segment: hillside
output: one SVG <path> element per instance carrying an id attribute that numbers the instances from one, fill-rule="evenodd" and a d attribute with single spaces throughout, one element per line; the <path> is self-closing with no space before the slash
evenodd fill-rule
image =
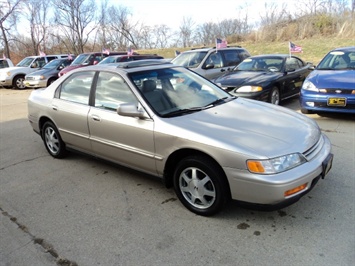
<path id="1" fill-rule="evenodd" d="M 328 37 L 324 38 L 309 39 L 297 40 L 289 40 L 302 47 L 304 53 L 296 54 L 306 61 L 312 62 L 314 64 L 318 64 L 319 62 L 324 56 L 327 53 L 331 50 L 337 47 L 348 46 L 355 46 L 355 38 L 345 38 Z M 279 42 L 249 42 L 231 43 L 228 45 L 232 46 L 239 45 L 246 48 L 252 55 L 262 54 L 279 53 L 289 53 L 288 47 L 289 43 L 284 41 Z M 191 49 L 191 47 L 189 48 L 180 49 L 174 48 L 161 49 L 143 50 L 139 50 L 136 52 L 143 53 L 153 53 L 158 54 L 166 58 L 174 58 L 176 50 L 183 51 Z"/>

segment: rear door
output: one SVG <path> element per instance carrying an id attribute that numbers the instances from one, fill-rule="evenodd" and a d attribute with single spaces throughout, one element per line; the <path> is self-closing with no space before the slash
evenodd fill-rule
<path id="1" fill-rule="evenodd" d="M 87 117 L 90 110 L 89 101 L 90 90 L 91 88 L 95 73 L 94 71 L 87 71 L 83 72 L 71 74 L 62 84 L 57 90 L 55 97 L 52 102 L 51 110 L 51 115 L 53 118 L 64 142 L 86 152 L 91 152 L 91 146 L 89 136 L 89 131 Z"/>

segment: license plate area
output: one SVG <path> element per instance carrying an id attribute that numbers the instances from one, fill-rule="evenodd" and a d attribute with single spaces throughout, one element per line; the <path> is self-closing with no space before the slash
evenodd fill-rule
<path id="1" fill-rule="evenodd" d="M 322 179 L 324 179 L 325 175 L 329 172 L 332 166 L 333 158 L 333 154 L 330 153 L 327 157 L 322 163 L 322 175 L 321 173 Z"/>
<path id="2" fill-rule="evenodd" d="M 333 97 L 332 98 L 328 98 L 327 103 L 328 106 L 339 106 L 343 107 L 346 106 L 346 98 L 342 97 L 336 97 L 338 98 Z"/>

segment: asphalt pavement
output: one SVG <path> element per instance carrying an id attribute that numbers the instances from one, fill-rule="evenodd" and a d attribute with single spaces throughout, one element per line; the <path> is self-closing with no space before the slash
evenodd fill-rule
<path id="1" fill-rule="evenodd" d="M 333 167 L 325 179 L 320 181 L 312 191 L 295 204 L 277 211 L 260 211 L 244 208 L 231 201 L 222 213 L 212 217 L 202 217 L 189 212 L 177 199 L 172 189 L 166 189 L 160 181 L 152 177 L 78 153 L 71 153 L 66 159 L 58 160 L 48 155 L 39 136 L 33 132 L 27 120 L 27 108 L 26 101 L 30 91 L 0 90 L 0 266 L 45 265 L 275 265 L 353 265 L 355 258 L 354 188 L 355 166 L 355 116 L 341 115 L 309 116 L 317 121 L 324 133 L 331 139 L 334 156 Z M 282 104 L 288 108 L 299 111 L 298 99 L 293 99 Z"/>

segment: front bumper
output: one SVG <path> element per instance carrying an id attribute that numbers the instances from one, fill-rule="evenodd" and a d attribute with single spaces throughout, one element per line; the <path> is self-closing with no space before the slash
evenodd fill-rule
<path id="1" fill-rule="evenodd" d="M 223 168 L 226 174 L 230 185 L 232 199 L 235 200 L 254 204 L 265 205 L 281 205 L 288 202 L 293 202 L 297 200 L 312 189 L 319 178 L 324 176 L 330 168 L 332 163 L 331 144 L 328 138 L 323 134 L 324 141 L 321 148 L 318 152 L 316 156 L 309 161 L 299 166 L 284 172 L 272 175 L 261 175 L 250 173 L 249 171 L 230 168 Z M 305 184 L 305 188 L 289 196 L 285 196 L 285 192 L 301 186 Z M 326 170 L 323 162 L 329 162 Z"/>
<path id="2" fill-rule="evenodd" d="M 8 77 L 4 78 L 6 77 L 0 77 L 0 86 L 12 86 L 12 78 Z"/>
<path id="3" fill-rule="evenodd" d="M 299 97 L 301 108 L 313 112 L 331 112 L 344 113 L 348 113 L 355 114 L 355 94 L 347 94 L 343 95 L 335 94 L 330 94 L 324 95 L 311 92 L 306 92 L 301 90 L 300 99 Z M 342 99 L 345 106 L 330 105 L 328 102 L 330 98 L 335 99 Z"/>
<path id="4" fill-rule="evenodd" d="M 24 83 L 26 87 L 33 88 L 43 88 L 47 86 L 47 81 L 49 80 L 25 80 Z"/>

